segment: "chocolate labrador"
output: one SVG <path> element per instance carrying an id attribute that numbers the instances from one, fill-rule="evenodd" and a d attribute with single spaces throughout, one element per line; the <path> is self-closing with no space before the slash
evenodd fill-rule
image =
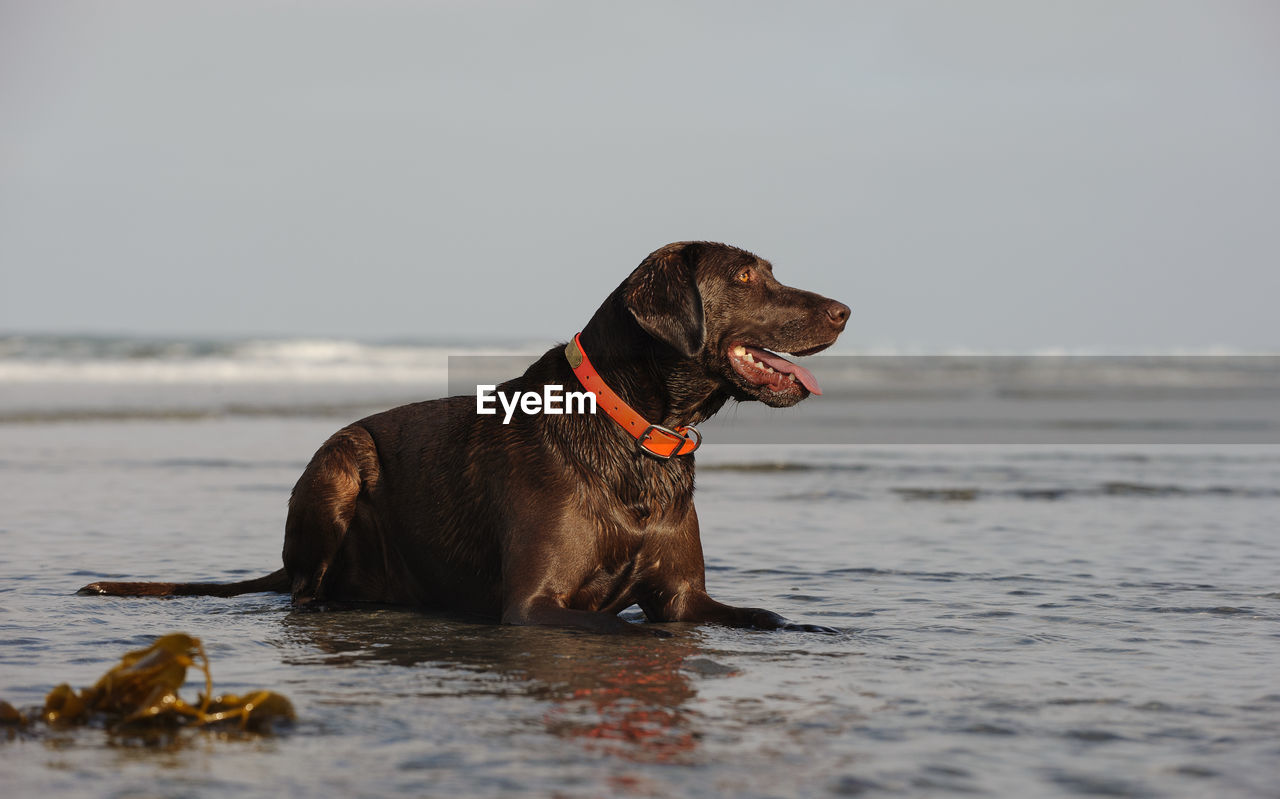
<path id="1" fill-rule="evenodd" d="M 730 399 L 786 407 L 820 391 L 812 374 L 773 352 L 810 355 L 831 345 L 845 326 L 850 309 L 841 303 L 778 283 L 768 262 L 734 246 L 682 241 L 656 250 L 608 297 L 572 342 L 549 350 L 521 376 L 496 387 L 504 395 L 543 393 L 546 385 L 595 396 L 596 413 L 479 413 L 477 397 L 461 396 L 411 404 L 371 416 L 338 431 L 317 451 L 292 491 L 285 529 L 282 569 L 262 578 L 232 584 L 96 582 L 80 592 L 121 596 L 232 595 L 261 591 L 290 592 L 295 605 L 370 601 L 478 614 L 505 623 L 571 626 L 604 632 L 638 632 L 643 628 L 620 619 L 616 613 L 636 603 L 651 622 L 709 622 L 746 628 L 826 630 L 790 622 L 767 609 L 729 607 L 708 596 L 693 493 L 696 426 Z"/>

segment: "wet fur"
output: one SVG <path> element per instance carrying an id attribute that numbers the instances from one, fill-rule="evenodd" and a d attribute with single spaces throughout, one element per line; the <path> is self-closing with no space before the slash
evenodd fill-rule
<path id="1" fill-rule="evenodd" d="M 296 604 L 370 601 L 465 612 L 505 622 L 566 625 L 611 632 L 637 631 L 614 614 L 637 603 L 650 621 L 701 621 L 772 629 L 790 624 L 769 610 L 727 607 L 707 596 L 697 516 L 693 506 L 694 457 L 661 460 L 640 452 L 634 440 L 606 415 L 516 415 L 504 426 L 501 415 L 477 415 L 474 395 L 409 404 L 365 418 L 337 432 L 319 448 L 292 491 L 285 531 L 284 568 L 266 577 L 234 584 L 94 583 L 81 592 L 116 595 L 232 595 L 262 590 L 288 591 Z M 821 296 L 778 284 L 768 263 L 745 251 L 720 244 L 684 241 L 654 252 L 607 298 L 582 331 L 582 345 L 606 382 L 645 418 L 671 428 L 702 423 L 732 398 L 787 406 L 804 397 L 769 396 L 742 380 L 727 364 L 726 351 L 735 340 L 792 353 L 830 345 L 845 325 L 848 308 Z M 532 364 L 524 374 L 497 387 L 504 393 L 539 391 L 548 383 L 579 390 L 560 344 Z"/>

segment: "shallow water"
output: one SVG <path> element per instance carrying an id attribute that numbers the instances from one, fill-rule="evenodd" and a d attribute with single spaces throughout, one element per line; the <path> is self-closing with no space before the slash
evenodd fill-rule
<path id="1" fill-rule="evenodd" d="M 293 729 L 262 739 L 194 732 L 165 747 L 145 747 L 95 729 L 16 737 L 0 745 L 0 774 L 8 795 L 383 795 L 644 796 L 943 795 L 974 792 L 1006 796 L 1275 796 L 1280 743 L 1280 449 L 1273 447 L 718 446 L 710 442 L 699 455 L 698 503 L 712 595 L 838 628 L 835 636 L 683 626 L 669 639 L 616 639 L 560 630 L 504 628 L 441 615 L 392 610 L 300 613 L 279 596 L 137 600 L 73 596 L 74 588 L 98 578 L 236 579 L 277 567 L 287 491 L 315 447 L 345 419 L 227 416 L 208 419 L 137 419 L 0 425 L 0 698 L 33 706 L 55 682 L 88 685 L 124 652 L 166 632 L 182 629 L 205 640 L 219 690 L 269 687 L 291 697 L 301 717 Z"/>

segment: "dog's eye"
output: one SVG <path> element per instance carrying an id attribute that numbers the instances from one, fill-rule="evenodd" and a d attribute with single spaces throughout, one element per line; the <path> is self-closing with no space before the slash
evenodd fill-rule
<path id="1" fill-rule="evenodd" d="M 736 280 L 741 283 L 749 283 L 753 277 L 752 269 L 748 268 L 739 272 L 736 276 Z"/>

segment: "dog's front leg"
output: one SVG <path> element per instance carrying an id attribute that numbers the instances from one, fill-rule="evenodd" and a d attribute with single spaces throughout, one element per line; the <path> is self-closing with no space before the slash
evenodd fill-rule
<path id="1" fill-rule="evenodd" d="M 774 612 L 759 608 L 743 608 L 726 605 L 713 599 L 702 589 L 687 587 L 674 595 L 665 603 L 651 612 L 645 603 L 640 604 L 650 619 L 666 621 L 719 624 L 732 627 L 767 630 L 789 630 L 833 634 L 839 631 L 825 626 L 792 622 Z"/>
<path id="2" fill-rule="evenodd" d="M 503 580 L 502 623 L 517 625 L 542 625 L 577 628 L 599 633 L 668 636 L 667 632 L 625 621 L 615 614 L 570 606 L 570 598 L 576 595 L 597 570 L 594 538 L 582 534 L 582 529 L 590 527 L 572 515 L 562 518 L 541 519 L 539 524 L 531 524 L 520 536 L 514 536 L 507 542 L 503 563 Z"/>

